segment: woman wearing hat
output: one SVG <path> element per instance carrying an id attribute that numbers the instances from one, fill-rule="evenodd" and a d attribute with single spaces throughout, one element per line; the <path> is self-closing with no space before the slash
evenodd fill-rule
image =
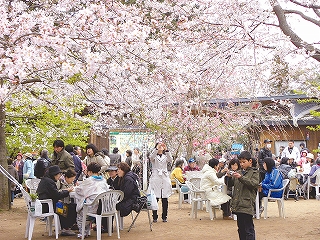
<path id="1" fill-rule="evenodd" d="M 41 200 L 42 199 L 52 199 L 54 207 L 54 209 L 57 202 L 61 199 L 61 200 L 66 197 L 69 196 L 69 192 L 73 191 L 73 187 L 68 188 L 64 190 L 59 191 L 57 187 L 56 183 L 60 178 L 62 174 L 61 170 L 60 170 L 59 166 L 55 165 L 50 167 L 49 168 L 45 175 L 41 180 L 37 189 L 38 198 Z M 67 229 L 67 226 L 64 225 L 65 221 L 61 220 L 62 216 L 59 215 L 61 227 L 62 228 L 61 233 L 61 235 L 66 236 L 72 236 L 76 234 L 72 231 Z M 43 205 L 43 213 L 48 212 L 48 205 Z"/>
<path id="2" fill-rule="evenodd" d="M 18 173 L 19 179 L 18 181 L 21 185 L 23 182 L 23 168 L 24 164 L 23 157 L 22 153 L 18 153 L 15 160 L 14 159 L 13 165 L 16 169 Z"/>

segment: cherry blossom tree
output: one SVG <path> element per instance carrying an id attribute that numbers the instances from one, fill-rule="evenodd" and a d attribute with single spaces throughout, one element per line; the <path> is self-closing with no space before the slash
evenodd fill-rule
<path id="1" fill-rule="evenodd" d="M 269 94 L 274 84 L 269 84 L 273 79 L 277 79 L 278 68 L 283 68 L 282 64 L 274 64 L 276 55 L 282 62 L 288 62 L 285 73 L 288 89 L 301 88 L 307 80 L 317 76 L 317 61 L 310 57 L 310 53 L 295 48 L 290 39 L 283 34 L 274 13 L 276 2 L 262 1 L 208 0 L 189 1 L 185 0 L 120 0 L 91 1 L 87 0 L 0 0 L 0 57 L 1 64 L 0 79 L 0 120 L 2 124 L 0 131 L 0 163 L 5 165 L 5 135 L 4 131 L 5 115 L 4 103 L 12 98 L 12 93 L 19 91 L 51 91 L 49 96 L 39 95 L 39 100 L 66 98 L 70 99 L 79 94 L 86 99 L 81 104 L 93 104 L 96 113 L 101 113 L 97 125 L 106 124 L 111 128 L 119 126 L 115 119 L 123 114 L 130 114 L 140 125 L 149 127 L 160 136 L 172 136 L 173 141 L 189 146 L 194 142 L 199 142 L 202 147 L 210 142 L 214 142 L 236 132 L 252 119 L 252 115 L 237 112 L 229 115 L 230 110 L 208 105 L 210 99 L 242 97 L 252 97 Z M 6 180 L 1 177 L 0 185 L 5 186 Z M 1 191 L 1 196 L 5 196 L 6 186 Z M 69 112 L 69 107 L 59 106 Z"/>

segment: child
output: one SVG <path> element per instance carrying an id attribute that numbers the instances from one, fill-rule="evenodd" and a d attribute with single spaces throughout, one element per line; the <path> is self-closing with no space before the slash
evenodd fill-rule
<path id="1" fill-rule="evenodd" d="M 233 213 L 237 215 L 237 220 L 239 239 L 242 240 L 255 240 L 255 233 L 253 221 L 253 218 L 255 206 L 255 202 L 257 190 L 259 186 L 259 170 L 252 168 L 253 161 L 251 155 L 248 151 L 242 151 L 238 157 L 240 162 L 241 170 L 232 174 L 233 180 L 234 189 L 232 201 L 231 205 Z"/>
<path id="2" fill-rule="evenodd" d="M 224 179 L 225 183 L 227 187 L 227 193 L 231 198 L 232 196 L 232 185 L 233 185 L 232 181 L 232 177 L 233 173 L 239 170 L 240 170 L 240 163 L 238 159 L 236 158 L 232 158 L 228 165 L 228 171 L 225 176 Z M 234 213 L 233 218 L 230 218 L 231 215 L 230 202 L 229 200 L 227 203 L 221 205 L 221 207 L 222 209 L 225 214 L 224 219 L 235 219 L 236 221 L 236 216 Z M 229 182 L 230 180 L 230 184 Z M 217 175 L 218 177 L 218 174 Z"/>

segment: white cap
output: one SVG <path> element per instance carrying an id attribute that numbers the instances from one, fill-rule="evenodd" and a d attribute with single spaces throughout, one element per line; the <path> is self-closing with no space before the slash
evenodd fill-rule
<path id="1" fill-rule="evenodd" d="M 220 157 L 219 162 L 226 162 L 226 159 L 225 158 L 221 158 Z"/>
<path id="2" fill-rule="evenodd" d="M 314 155 L 312 153 L 308 153 L 306 157 L 314 160 Z"/>

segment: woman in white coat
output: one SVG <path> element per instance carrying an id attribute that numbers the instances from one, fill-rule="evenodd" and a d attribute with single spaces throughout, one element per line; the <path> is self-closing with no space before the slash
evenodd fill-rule
<path id="1" fill-rule="evenodd" d="M 171 164 L 173 159 L 171 153 L 167 149 L 165 143 L 158 143 L 155 148 L 152 152 L 150 156 L 150 160 L 152 165 L 152 171 L 149 182 L 150 186 L 149 186 L 152 191 L 153 189 L 155 196 L 156 194 L 157 202 L 161 197 L 162 205 L 162 221 L 167 223 L 168 203 L 168 199 L 172 192 L 172 188 L 171 184 L 170 175 L 167 168 L 169 162 Z M 158 217 L 157 210 L 153 210 L 153 222 L 157 222 Z"/>
<path id="2" fill-rule="evenodd" d="M 203 174 L 201 178 L 200 185 L 200 189 L 205 191 L 205 193 L 206 197 L 210 200 L 210 204 L 212 207 L 220 205 L 226 203 L 230 200 L 230 196 L 229 196 L 221 191 L 215 186 L 223 185 L 224 183 L 224 178 L 219 178 L 217 177 L 217 173 L 219 169 L 219 160 L 212 158 L 214 159 L 210 159 L 208 164 L 205 164 L 202 170 Z M 228 217 L 230 216 L 225 216 L 225 213 L 224 215 L 224 219 L 230 218 Z"/>

